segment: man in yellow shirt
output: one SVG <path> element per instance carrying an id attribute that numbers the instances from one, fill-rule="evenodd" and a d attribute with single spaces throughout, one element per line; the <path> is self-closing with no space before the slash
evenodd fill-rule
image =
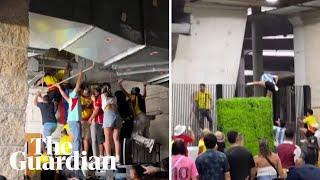
<path id="1" fill-rule="evenodd" d="M 315 117 L 314 115 L 313 117 L 313 110 L 311 109 L 307 109 L 306 112 L 306 117 L 302 120 L 300 120 L 300 123 L 305 125 L 304 126 L 303 128 L 300 128 L 300 131 L 304 133 L 306 137 L 308 137 L 313 136 L 318 127 L 318 123 Z"/>
<path id="2" fill-rule="evenodd" d="M 212 132 L 213 126 L 213 121 L 211 116 L 212 102 L 212 97 L 210 92 L 206 91 L 206 85 L 202 83 L 201 85 L 200 83 L 200 89 L 194 95 L 194 105 L 193 110 L 199 120 L 199 124 L 201 129 L 204 129 L 204 118 L 206 118 L 208 120 L 209 124 L 209 128 Z"/>

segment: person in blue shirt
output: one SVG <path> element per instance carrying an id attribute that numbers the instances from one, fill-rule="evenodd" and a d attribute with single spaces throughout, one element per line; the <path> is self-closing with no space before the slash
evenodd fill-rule
<path id="1" fill-rule="evenodd" d="M 278 91 L 279 89 L 277 85 L 278 79 L 279 79 L 277 75 L 273 75 L 268 73 L 263 73 L 260 78 L 260 81 L 256 81 L 250 82 L 245 85 L 250 86 L 259 86 L 264 88 L 267 89 L 267 97 L 272 97 L 272 94 Z"/>
<path id="2" fill-rule="evenodd" d="M 216 150 L 217 140 L 216 136 L 214 134 L 210 133 L 204 137 L 204 142 L 207 149 L 206 152 L 203 153 L 199 156 L 197 158 L 195 163 L 199 174 L 199 179 L 202 180 L 214 179 L 215 180 L 230 180 L 230 169 L 229 165 L 228 160 L 225 154 Z"/>
<path id="3" fill-rule="evenodd" d="M 68 113 L 67 122 L 69 126 L 71 135 L 72 147 L 72 155 L 74 155 L 74 152 L 78 151 L 80 154 L 81 142 L 81 111 L 80 94 L 79 96 L 81 82 L 82 72 L 80 69 L 80 73 L 77 79 L 75 88 L 70 92 L 69 91 L 69 96 L 65 93 L 59 84 L 55 85 L 59 90 L 62 96 L 68 103 Z"/>

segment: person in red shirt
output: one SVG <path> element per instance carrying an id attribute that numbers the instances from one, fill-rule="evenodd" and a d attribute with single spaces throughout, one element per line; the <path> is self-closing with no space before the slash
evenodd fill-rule
<path id="1" fill-rule="evenodd" d="M 181 139 L 179 140 L 182 140 L 187 146 L 190 142 L 191 143 L 195 140 L 195 136 L 193 131 L 192 130 L 190 126 L 188 127 L 188 131 L 186 131 L 186 126 L 182 125 L 177 125 L 174 129 L 174 134 L 172 138 L 173 141 Z M 188 135 L 189 134 L 191 135 Z"/>
<path id="2" fill-rule="evenodd" d="M 95 156 L 97 156 L 97 145 L 98 143 L 99 152 L 99 156 L 103 156 L 104 154 L 104 149 L 103 145 L 104 141 L 104 135 L 102 126 L 103 124 L 103 114 L 102 106 L 101 91 L 100 87 L 94 87 L 92 91 L 92 96 L 91 96 L 93 103 L 93 105 L 94 109 L 92 114 L 88 121 L 91 125 L 90 130 L 91 130 L 92 148 L 94 157 Z"/>

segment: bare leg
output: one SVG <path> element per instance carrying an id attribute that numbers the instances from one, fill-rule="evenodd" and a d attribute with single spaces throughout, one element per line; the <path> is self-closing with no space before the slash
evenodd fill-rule
<path id="1" fill-rule="evenodd" d="M 99 144 L 98 146 L 99 150 L 99 154 L 100 156 L 104 156 L 104 144 Z"/>
<path id="2" fill-rule="evenodd" d="M 251 85 L 255 86 L 259 86 L 265 88 L 266 88 L 265 83 L 265 81 L 252 81 L 254 82 L 250 82 L 245 85 L 249 86 L 253 86 Z"/>
<path id="3" fill-rule="evenodd" d="M 119 129 L 114 129 L 113 132 L 113 139 L 115 147 L 116 160 L 117 158 L 118 162 L 120 158 L 120 141 L 119 137 L 120 133 Z"/>
<path id="4" fill-rule="evenodd" d="M 89 141 L 86 137 L 84 138 L 83 139 L 83 146 L 84 152 L 85 150 L 88 154 L 89 150 Z"/>
<path id="5" fill-rule="evenodd" d="M 111 144 L 112 138 L 110 138 L 112 134 L 112 129 L 110 128 L 104 128 L 103 131 L 104 129 L 105 140 L 104 145 L 105 151 L 107 156 L 111 155 Z"/>

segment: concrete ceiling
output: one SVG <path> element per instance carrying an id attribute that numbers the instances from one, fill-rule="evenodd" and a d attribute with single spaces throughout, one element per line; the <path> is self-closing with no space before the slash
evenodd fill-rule
<path id="1" fill-rule="evenodd" d="M 286 15 L 286 12 L 294 7 L 300 7 L 300 10 L 312 8 L 310 6 L 317 6 L 320 2 L 320 1 L 302 0 L 280 0 L 276 3 L 269 3 L 265 0 L 173 0 L 172 14 L 173 16 L 173 22 L 181 24 L 190 23 L 190 14 L 186 12 L 186 7 L 199 6 L 199 7 L 212 6 L 217 8 L 221 7 L 226 8 L 248 8 L 257 6 L 272 7 L 275 9 L 273 10 L 256 15 L 250 15 L 247 22 L 243 46 L 244 53 L 252 49 L 251 32 L 251 24 L 252 20 L 259 18 L 259 23 L 260 21 L 263 36 L 272 36 L 293 34 L 293 29 L 292 25 L 289 21 L 287 16 L 282 16 L 282 14 Z M 279 73 L 292 79 L 294 68 L 294 57 L 287 57 L 265 56 L 263 62 L 265 71 L 273 72 L 279 75 Z M 263 39 L 263 50 L 293 50 L 293 38 L 289 39 Z M 245 69 L 248 71 L 252 70 L 252 56 L 247 54 L 244 56 L 245 64 Z M 175 49 L 178 39 L 177 34 L 173 34 L 173 43 L 172 48 L 173 58 L 175 53 Z M 247 81 L 249 78 L 251 76 L 246 76 Z M 310 7 L 301 7 L 303 6 L 308 6 Z M 292 82 L 291 80 L 286 82 Z"/>

